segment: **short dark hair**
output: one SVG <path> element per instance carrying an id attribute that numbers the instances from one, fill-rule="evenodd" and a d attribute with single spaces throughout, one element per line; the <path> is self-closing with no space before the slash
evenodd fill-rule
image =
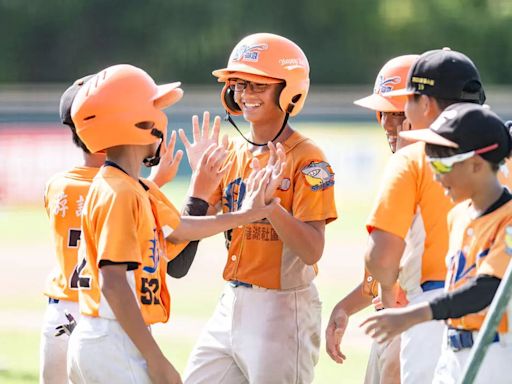
<path id="1" fill-rule="evenodd" d="M 80 148 L 86 153 L 88 154 L 92 153 L 90 151 L 82 140 L 81 140 L 76 131 L 76 128 L 74 124 L 70 124 L 64 123 L 64 125 L 67 125 L 70 129 L 72 133 L 72 140 L 75 145 Z"/>

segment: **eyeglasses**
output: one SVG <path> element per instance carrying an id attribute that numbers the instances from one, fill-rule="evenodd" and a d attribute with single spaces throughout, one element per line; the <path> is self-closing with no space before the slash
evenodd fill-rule
<path id="1" fill-rule="evenodd" d="M 479 149 L 468 152 L 463 153 L 454 155 L 449 157 L 439 158 L 433 158 L 427 156 L 427 160 L 432 168 L 433 172 L 436 174 L 446 174 L 452 171 L 454 164 L 464 161 L 476 155 L 481 154 L 492 151 L 498 147 L 496 143 L 489 146 Z"/>
<path id="2" fill-rule="evenodd" d="M 229 80 L 229 85 L 230 89 L 236 92 L 240 92 L 244 91 L 249 85 L 251 91 L 254 93 L 260 93 L 264 92 L 269 88 L 270 84 L 257 83 L 249 81 L 247 81 L 239 79 L 235 80 L 236 79 L 233 79 Z"/>

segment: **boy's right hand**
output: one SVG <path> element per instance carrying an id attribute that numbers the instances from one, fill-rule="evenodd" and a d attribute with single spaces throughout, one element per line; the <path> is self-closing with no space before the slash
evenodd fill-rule
<path id="1" fill-rule="evenodd" d="M 214 193 L 220 182 L 225 172 L 230 168 L 232 161 L 228 162 L 223 166 L 222 166 L 228 154 L 227 150 L 223 146 L 215 144 L 211 144 L 202 155 L 196 169 L 193 173 L 189 193 L 189 195 L 203 200 L 208 202 L 210 198 Z"/>
<path id="2" fill-rule="evenodd" d="M 190 166 L 193 172 L 195 171 L 200 163 L 201 157 L 209 147 L 213 144 L 217 145 L 219 140 L 219 136 L 221 121 L 220 117 L 216 116 L 213 123 L 213 129 L 210 136 L 210 114 L 206 110 L 203 114 L 202 129 L 199 128 L 199 119 L 197 115 L 192 116 L 192 125 L 193 141 L 191 144 L 182 128 L 179 131 L 179 135 L 185 147 Z M 228 142 L 227 135 L 222 136 L 222 146 L 227 150 Z"/>
<path id="3" fill-rule="evenodd" d="M 179 374 L 170 362 L 163 356 L 159 358 L 147 361 L 148 373 L 150 377 L 153 384 L 182 384 L 182 382 Z"/>

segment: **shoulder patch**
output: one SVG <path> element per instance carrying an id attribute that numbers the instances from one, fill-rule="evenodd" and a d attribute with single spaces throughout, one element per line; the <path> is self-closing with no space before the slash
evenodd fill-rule
<path id="1" fill-rule="evenodd" d="M 330 165 L 326 162 L 322 161 L 318 162 L 312 161 L 305 167 L 301 171 L 304 176 L 306 181 L 311 187 L 312 191 L 320 191 L 325 189 L 334 185 L 334 173 Z"/>

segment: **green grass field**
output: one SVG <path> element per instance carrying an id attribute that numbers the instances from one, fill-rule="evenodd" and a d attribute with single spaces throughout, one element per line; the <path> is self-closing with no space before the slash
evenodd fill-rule
<path id="1" fill-rule="evenodd" d="M 378 128 L 361 125 L 309 124 L 296 126 L 303 132 L 313 138 L 324 150 L 336 173 L 336 200 L 340 218 L 328 226 L 326 234 L 326 249 L 319 265 L 320 271 L 317 282 L 323 304 L 323 329 L 335 303 L 358 283 L 362 275 L 362 254 L 366 239 L 364 222 L 370 208 L 384 160 L 388 155 L 387 145 Z M 39 329 L 45 308 L 45 300 L 41 293 L 46 276 L 53 264 L 47 221 L 43 207 L 33 206 L 5 206 L 0 208 L 0 260 L 2 264 L 0 275 L 0 383 L 38 383 Z M 225 257 L 222 236 L 216 236 L 201 243 L 195 263 L 188 276 L 180 280 L 170 280 L 169 284 L 173 301 L 172 314 L 169 323 L 155 327 L 154 334 L 166 354 L 179 370 L 183 371 L 189 354 L 202 327 L 212 312 L 223 285 L 221 273 Z M 331 361 L 323 347 L 316 371 L 315 384 L 358 384 L 363 381 L 370 340 L 356 327 L 369 311 L 358 315 L 351 321 L 342 346 L 349 359 L 341 366 Z M 181 178 L 170 183 L 165 189 L 166 194 L 179 206 L 187 189 L 188 180 Z"/>

